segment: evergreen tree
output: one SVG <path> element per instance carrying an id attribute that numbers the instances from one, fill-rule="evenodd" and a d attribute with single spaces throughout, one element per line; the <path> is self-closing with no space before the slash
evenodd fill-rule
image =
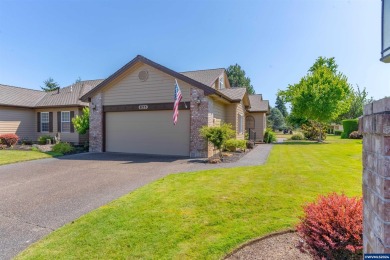
<path id="1" fill-rule="evenodd" d="M 49 77 L 48 79 L 43 82 L 44 84 L 43 88 L 41 85 L 41 89 L 46 92 L 54 91 L 60 88 L 59 84 L 56 82 L 55 82 L 53 78 Z"/>

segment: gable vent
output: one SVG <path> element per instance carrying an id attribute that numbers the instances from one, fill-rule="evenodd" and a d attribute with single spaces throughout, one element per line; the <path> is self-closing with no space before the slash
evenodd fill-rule
<path id="1" fill-rule="evenodd" d="M 139 72 L 138 76 L 141 81 L 145 81 L 147 80 L 149 75 L 148 76 L 148 71 L 144 70 L 143 70 Z"/>

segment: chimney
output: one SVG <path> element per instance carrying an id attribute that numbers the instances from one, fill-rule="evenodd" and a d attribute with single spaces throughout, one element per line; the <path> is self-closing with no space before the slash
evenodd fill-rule
<path id="1" fill-rule="evenodd" d="M 60 92 L 60 88 L 58 86 L 57 90 L 57 94 L 61 93 Z"/>

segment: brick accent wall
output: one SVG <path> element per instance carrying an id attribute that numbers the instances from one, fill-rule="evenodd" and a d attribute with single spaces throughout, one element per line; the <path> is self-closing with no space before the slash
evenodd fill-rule
<path id="1" fill-rule="evenodd" d="M 89 151 L 92 152 L 103 152 L 103 105 L 102 94 L 98 92 L 92 99 L 90 103 L 90 119 L 89 142 Z"/>
<path id="2" fill-rule="evenodd" d="M 190 158 L 199 158 L 208 157 L 208 146 L 207 141 L 199 135 L 199 129 L 203 126 L 208 124 L 208 101 L 204 94 L 203 90 L 195 88 L 191 88 L 190 112 L 191 112 L 190 135 Z M 200 103 L 197 101 L 200 100 Z"/>
<path id="3" fill-rule="evenodd" d="M 363 192 L 364 206 L 363 229 L 363 235 L 364 253 L 390 253 L 390 98 L 386 98 L 374 102 L 365 106 L 364 111 L 364 116 L 359 119 L 359 131 L 363 133 Z"/>

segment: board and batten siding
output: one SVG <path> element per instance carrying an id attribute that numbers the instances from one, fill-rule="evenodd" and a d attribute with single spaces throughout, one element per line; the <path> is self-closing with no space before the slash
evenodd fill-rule
<path id="1" fill-rule="evenodd" d="M 49 135 L 54 137 L 58 132 L 58 127 L 57 112 L 66 111 L 74 111 L 74 116 L 81 114 L 83 112 L 77 107 L 71 107 L 69 108 L 53 108 L 35 109 L 34 118 L 34 130 L 36 133 L 36 139 L 43 135 Z M 53 132 L 37 132 L 37 113 L 40 112 L 53 112 Z M 80 143 L 80 136 L 75 129 L 73 133 L 60 133 L 60 137 L 62 142 L 68 142 L 78 144 Z"/>
<path id="2" fill-rule="evenodd" d="M 174 101 L 174 92 L 175 78 L 150 66 L 145 64 L 141 64 L 128 72 L 119 80 L 109 85 L 103 89 L 103 105 L 115 105 L 138 104 L 163 103 L 169 103 Z M 183 81 L 177 80 L 183 96 L 182 101 L 186 102 L 190 101 L 190 92 L 191 86 Z M 145 81 L 141 81 L 138 76 L 141 71 L 148 71 L 148 79 Z"/>
<path id="3" fill-rule="evenodd" d="M 34 123 L 36 119 L 34 111 L 31 109 L 16 108 L 6 107 L 0 107 L 0 134 L 13 133 L 17 135 L 20 139 L 24 139 L 35 140 L 36 138 L 36 128 L 34 127 L 35 123 Z"/>

